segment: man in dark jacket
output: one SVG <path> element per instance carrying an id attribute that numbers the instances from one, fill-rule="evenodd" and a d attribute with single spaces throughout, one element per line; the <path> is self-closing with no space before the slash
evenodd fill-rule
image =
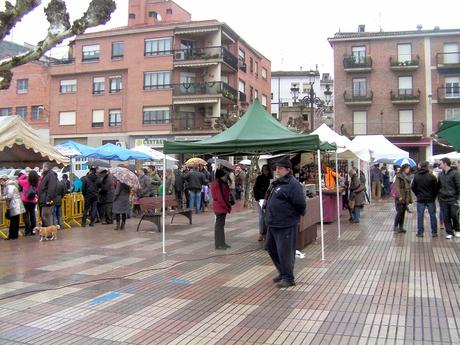
<path id="1" fill-rule="evenodd" d="M 60 225 L 61 230 L 62 228 L 62 200 L 67 192 L 65 179 L 64 178 L 60 181 L 58 181 L 57 185 L 56 198 L 53 210 L 53 224 Z"/>
<path id="2" fill-rule="evenodd" d="M 181 169 L 177 166 L 174 170 L 174 177 L 175 175 L 174 185 L 175 195 L 177 203 L 179 209 L 183 209 L 183 200 L 184 182 L 183 175 Z"/>
<path id="3" fill-rule="evenodd" d="M 380 199 L 383 180 L 383 176 L 378 164 L 375 164 L 371 171 L 371 179 L 372 193 L 372 197 L 376 200 Z"/>
<path id="4" fill-rule="evenodd" d="M 194 168 L 196 169 L 192 169 L 184 175 L 184 180 L 188 183 L 189 197 L 189 209 L 195 209 L 197 214 L 200 212 L 201 202 L 201 194 L 202 186 L 206 184 L 207 182 L 204 174 L 197 169 L 199 168 Z"/>
<path id="5" fill-rule="evenodd" d="M 146 168 L 145 168 L 138 170 L 138 175 L 139 179 L 140 189 L 138 192 L 138 197 L 141 198 L 149 197 L 152 193 L 152 188 L 151 181 L 150 177 Z"/>
<path id="6" fill-rule="evenodd" d="M 460 192 L 460 173 L 457 171 L 451 168 L 451 162 L 449 158 L 442 158 L 440 165 L 442 171 L 439 176 L 439 200 L 446 232 L 447 233 L 446 238 L 451 239 L 454 237 L 460 237 L 460 231 L 458 219 Z"/>
<path id="7" fill-rule="evenodd" d="M 417 237 L 423 237 L 424 229 L 424 217 L 425 209 L 427 208 L 430 216 L 432 236 L 437 237 L 437 228 L 436 205 L 435 201 L 438 193 L 437 179 L 429 170 L 429 163 L 427 162 L 422 163 L 420 168 L 415 175 L 412 184 L 412 190 L 416 196 L 417 200 Z"/>
<path id="8" fill-rule="evenodd" d="M 56 199 L 57 195 L 57 188 L 58 180 L 57 175 L 51 168 L 51 166 L 48 162 L 43 163 L 42 179 L 39 185 L 38 190 L 38 194 L 40 211 L 40 215 L 43 227 L 52 226 L 52 213 Z"/>
<path id="9" fill-rule="evenodd" d="M 294 272 L 294 268 L 296 248 L 296 237 L 300 220 L 300 216 L 305 213 L 306 205 L 305 197 L 302 186 L 291 174 L 292 166 L 288 156 L 276 163 L 276 173 L 280 177 L 271 184 L 266 206 L 266 220 L 268 228 L 266 243 L 266 248 L 273 262 L 280 275 L 273 279 L 278 288 L 286 288 L 295 285 Z"/>
<path id="10" fill-rule="evenodd" d="M 98 168 L 98 174 L 97 187 L 99 192 L 98 195 L 98 201 L 100 204 L 100 217 L 102 221 L 102 224 L 113 224 L 112 209 L 114 193 L 113 180 L 112 176 L 108 170 L 104 168 Z"/>
<path id="11" fill-rule="evenodd" d="M 258 241 L 263 241 L 267 232 L 263 215 L 261 200 L 264 200 L 272 178 L 272 174 L 268 164 L 262 165 L 262 170 L 261 174 L 257 176 L 255 184 L 253 189 L 254 197 L 259 214 L 259 236 Z"/>
<path id="12" fill-rule="evenodd" d="M 84 197 L 84 208 L 81 227 L 85 227 L 88 214 L 90 214 L 90 222 L 89 226 L 93 227 L 97 216 L 97 204 L 98 196 L 96 167 L 91 167 L 87 175 L 82 178 L 82 193 Z"/>

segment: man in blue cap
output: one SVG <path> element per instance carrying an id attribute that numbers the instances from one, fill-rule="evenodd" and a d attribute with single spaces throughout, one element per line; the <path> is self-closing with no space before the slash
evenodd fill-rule
<path id="1" fill-rule="evenodd" d="M 296 247 L 296 237 L 300 220 L 300 216 L 305 213 L 306 205 L 305 197 L 302 186 L 292 175 L 292 165 L 288 157 L 284 157 L 275 164 L 277 178 L 272 184 L 269 189 L 266 204 L 266 221 L 268 228 L 265 246 L 274 264 L 278 271 L 279 275 L 273 279 L 278 288 L 287 288 L 295 285 L 294 270 Z"/>

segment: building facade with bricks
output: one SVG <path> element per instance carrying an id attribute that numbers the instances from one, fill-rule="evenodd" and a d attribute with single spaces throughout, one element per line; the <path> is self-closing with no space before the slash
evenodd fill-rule
<path id="1" fill-rule="evenodd" d="M 423 30 L 388 32 L 366 32 L 361 25 L 357 33 L 337 33 L 329 40 L 334 52 L 334 86 L 336 123 L 335 130 L 339 133 L 351 137 L 368 134 L 383 134 L 395 144 L 405 150 L 409 151 L 410 155 L 417 160 L 423 160 L 436 153 L 443 153 L 446 149 L 432 139 L 432 134 L 436 132 L 443 120 L 460 119 L 460 96 L 459 92 L 460 72 L 460 29 L 442 30 L 438 28 L 431 30 Z"/>
<path id="2" fill-rule="evenodd" d="M 247 43 L 226 24 L 215 20 L 201 21 L 192 21 L 191 14 L 172 1 L 158 0 L 129 0 L 128 26 L 109 30 L 78 35 L 70 45 L 68 58 L 60 60 L 52 59 L 44 67 L 44 77 L 48 82 L 42 92 L 48 92 L 48 97 L 44 96 L 42 104 L 49 125 L 50 141 L 54 144 L 70 139 L 93 146 L 112 142 L 128 147 L 144 144 L 161 149 L 164 140 L 174 140 L 189 141 L 202 139 L 217 133 L 216 120 L 222 116 L 240 114 L 256 97 L 270 112 L 271 78 L 271 62 Z M 18 106 L 15 99 L 1 96 L 0 108 L 14 108 Z M 14 71 L 16 78 L 26 78 L 19 69 Z M 39 91 L 35 88 L 29 87 L 29 97 Z M 12 89 L 2 93 L 14 93 Z"/>

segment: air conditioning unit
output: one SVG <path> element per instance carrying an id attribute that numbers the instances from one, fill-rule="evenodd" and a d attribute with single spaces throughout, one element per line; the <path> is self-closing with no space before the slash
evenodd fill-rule
<path id="1" fill-rule="evenodd" d="M 174 57 L 175 55 L 175 60 L 185 60 L 185 51 L 177 51 L 179 52 L 175 52 Z"/>

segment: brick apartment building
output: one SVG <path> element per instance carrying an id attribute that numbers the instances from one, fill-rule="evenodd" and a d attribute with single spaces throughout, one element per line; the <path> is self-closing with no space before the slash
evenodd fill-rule
<path id="1" fill-rule="evenodd" d="M 124 27 L 77 36 L 69 47 L 69 55 L 67 59 L 27 65 L 16 69 L 12 86 L 9 90 L 0 92 L 0 112 L 18 112 L 18 108 L 26 107 L 25 117 L 34 125 L 33 107 L 40 104 L 40 118 L 44 118 L 49 127 L 51 143 L 58 143 L 70 139 L 94 146 L 114 141 L 128 148 L 143 143 L 153 147 L 162 147 L 164 140 L 177 140 L 186 141 L 203 139 L 218 132 L 213 125 L 221 115 L 241 113 L 256 97 L 270 112 L 271 76 L 271 62 L 248 44 L 226 24 L 215 20 L 192 21 L 190 13 L 172 1 L 162 0 L 129 0 L 128 26 Z M 35 85 L 32 75 L 39 77 L 44 84 L 40 86 Z M 26 91 L 18 91 L 23 85 L 21 80 L 29 80 Z"/>
<path id="2" fill-rule="evenodd" d="M 351 137 L 362 134 L 383 134 L 398 146 L 408 151 L 410 155 L 418 160 L 425 159 L 432 154 L 446 152 L 444 148 L 431 140 L 432 133 L 436 131 L 443 120 L 460 119 L 460 96 L 459 92 L 460 72 L 460 29 L 442 30 L 438 28 L 423 31 L 420 25 L 415 31 L 379 32 L 365 32 L 364 26 L 360 26 L 358 32 L 344 33 L 338 32 L 329 40 L 334 52 L 334 78 L 336 131 Z"/>

